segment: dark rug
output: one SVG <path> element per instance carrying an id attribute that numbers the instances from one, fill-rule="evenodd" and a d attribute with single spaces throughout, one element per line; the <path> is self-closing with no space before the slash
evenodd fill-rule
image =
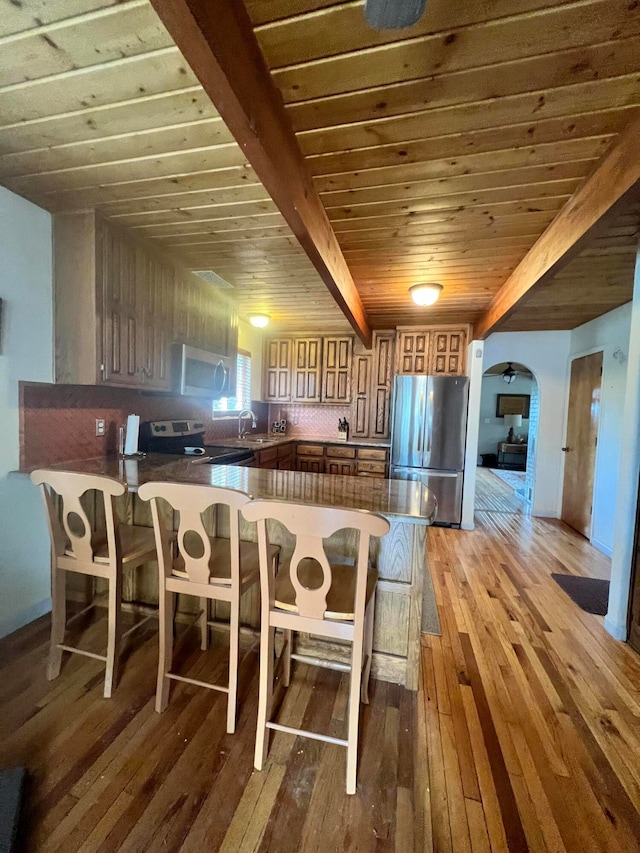
<path id="1" fill-rule="evenodd" d="M 20 767 L 0 770 L 0 853 L 12 853 L 16 848 L 17 833 L 26 774 L 25 768 Z"/>
<path id="2" fill-rule="evenodd" d="M 603 616 L 607 615 L 610 582 L 606 580 L 588 578 L 557 573 L 550 575 L 578 606 L 585 611 L 594 614 Z"/>

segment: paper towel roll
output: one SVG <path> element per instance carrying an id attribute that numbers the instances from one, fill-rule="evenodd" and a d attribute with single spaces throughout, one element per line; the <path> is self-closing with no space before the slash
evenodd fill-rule
<path id="1" fill-rule="evenodd" d="M 132 414 L 128 416 L 127 421 L 125 447 L 125 455 L 135 455 L 138 451 L 138 444 L 139 432 L 140 416 Z"/>

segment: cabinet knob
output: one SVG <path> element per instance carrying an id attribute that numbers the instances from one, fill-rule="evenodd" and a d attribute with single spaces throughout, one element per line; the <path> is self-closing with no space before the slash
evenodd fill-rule
<path id="1" fill-rule="evenodd" d="M 570 452 L 571 450 L 571 448 L 567 446 L 561 448 L 563 452 Z"/>

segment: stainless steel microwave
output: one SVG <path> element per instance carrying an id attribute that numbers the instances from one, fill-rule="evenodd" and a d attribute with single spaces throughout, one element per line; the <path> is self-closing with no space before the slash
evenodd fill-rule
<path id="1" fill-rule="evenodd" d="M 179 350 L 179 390 L 182 395 L 193 395 L 205 397 L 216 400 L 226 397 L 233 397 L 236 393 L 236 358 L 213 353 L 183 344 Z"/>

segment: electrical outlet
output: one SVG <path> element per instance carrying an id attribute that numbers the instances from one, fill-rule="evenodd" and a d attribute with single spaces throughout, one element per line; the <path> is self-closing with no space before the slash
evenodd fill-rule
<path id="1" fill-rule="evenodd" d="M 299 419 L 295 418 L 293 420 L 293 425 L 298 425 L 298 420 Z"/>
<path id="2" fill-rule="evenodd" d="M 106 422 L 104 418 L 96 418 L 95 423 L 95 436 L 105 436 L 106 432 Z"/>

